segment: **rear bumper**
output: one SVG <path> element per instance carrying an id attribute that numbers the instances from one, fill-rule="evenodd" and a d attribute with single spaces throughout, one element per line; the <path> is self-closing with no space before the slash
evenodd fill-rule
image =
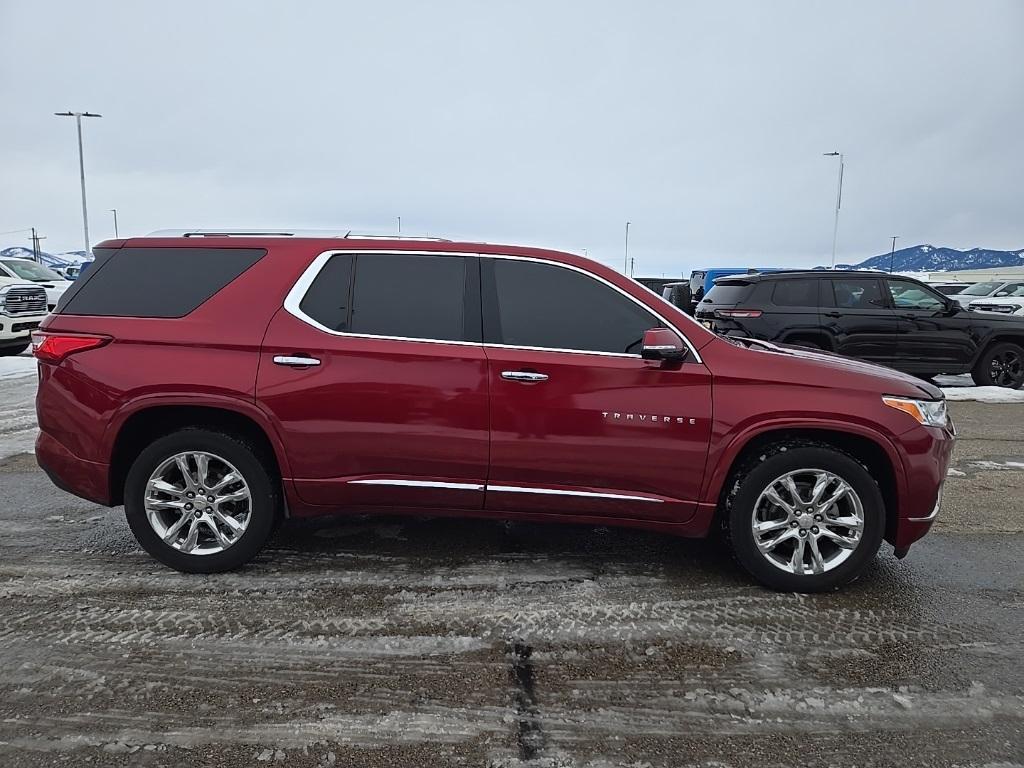
<path id="1" fill-rule="evenodd" d="M 55 438 L 41 430 L 36 440 L 35 451 L 37 462 L 53 483 L 63 490 L 78 496 L 105 506 L 110 506 L 109 465 L 85 460 L 75 455 Z"/>
<path id="2" fill-rule="evenodd" d="M 900 500 L 899 516 L 890 540 L 899 556 L 905 555 L 910 545 L 928 533 L 940 513 L 942 490 L 952 458 L 955 439 L 952 429 L 943 429 L 920 427 L 903 436 L 901 440 L 907 451 L 904 457 L 906 472 L 906 486 Z"/>

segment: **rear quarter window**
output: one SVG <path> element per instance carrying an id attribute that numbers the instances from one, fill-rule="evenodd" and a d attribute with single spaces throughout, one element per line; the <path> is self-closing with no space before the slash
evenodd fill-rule
<path id="1" fill-rule="evenodd" d="M 818 281 L 814 279 L 794 279 L 792 280 L 781 280 L 775 283 L 772 298 L 772 303 L 777 306 L 784 307 L 818 307 Z"/>
<path id="2" fill-rule="evenodd" d="M 207 248 L 124 248 L 97 253 L 96 263 L 63 298 L 56 313 L 95 316 L 121 316 L 163 318 L 183 317 L 193 311 L 258 261 L 267 252 L 263 249 Z"/>

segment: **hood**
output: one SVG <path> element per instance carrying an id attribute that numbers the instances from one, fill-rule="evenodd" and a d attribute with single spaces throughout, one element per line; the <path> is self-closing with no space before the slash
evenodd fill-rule
<path id="1" fill-rule="evenodd" d="M 826 373 L 845 374 L 860 380 L 850 382 L 850 388 L 875 389 L 881 394 L 937 400 L 945 398 L 942 389 L 920 378 L 880 365 L 837 355 L 830 352 L 809 349 L 791 345 L 768 342 L 752 339 L 743 339 L 750 344 L 752 350 L 760 349 L 789 357 L 796 362 L 818 369 Z M 801 375 L 800 382 L 808 380 Z"/>

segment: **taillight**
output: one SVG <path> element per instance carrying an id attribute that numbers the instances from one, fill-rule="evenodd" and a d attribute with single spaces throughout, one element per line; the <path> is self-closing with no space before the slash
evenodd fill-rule
<path id="1" fill-rule="evenodd" d="M 32 337 L 33 355 L 43 362 L 58 363 L 71 354 L 101 347 L 111 341 L 110 337 L 89 335 L 79 335 L 39 332 L 33 332 Z"/>
<path id="2" fill-rule="evenodd" d="M 756 318 L 762 315 L 762 310 L 744 309 L 736 309 L 728 310 L 720 309 L 715 312 L 717 316 L 732 318 Z"/>

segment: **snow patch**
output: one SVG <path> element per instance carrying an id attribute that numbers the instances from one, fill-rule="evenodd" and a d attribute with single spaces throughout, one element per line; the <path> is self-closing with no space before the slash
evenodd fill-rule
<path id="1" fill-rule="evenodd" d="M 948 401 L 974 401 L 986 403 L 1024 403 L 1024 390 L 1015 390 L 1002 387 L 988 386 L 981 387 L 941 387 Z"/>
<path id="2" fill-rule="evenodd" d="M 37 368 L 36 360 L 30 355 L 22 354 L 22 355 L 10 357 L 0 357 L 0 379 L 11 379 L 26 376 L 35 375 Z"/>

